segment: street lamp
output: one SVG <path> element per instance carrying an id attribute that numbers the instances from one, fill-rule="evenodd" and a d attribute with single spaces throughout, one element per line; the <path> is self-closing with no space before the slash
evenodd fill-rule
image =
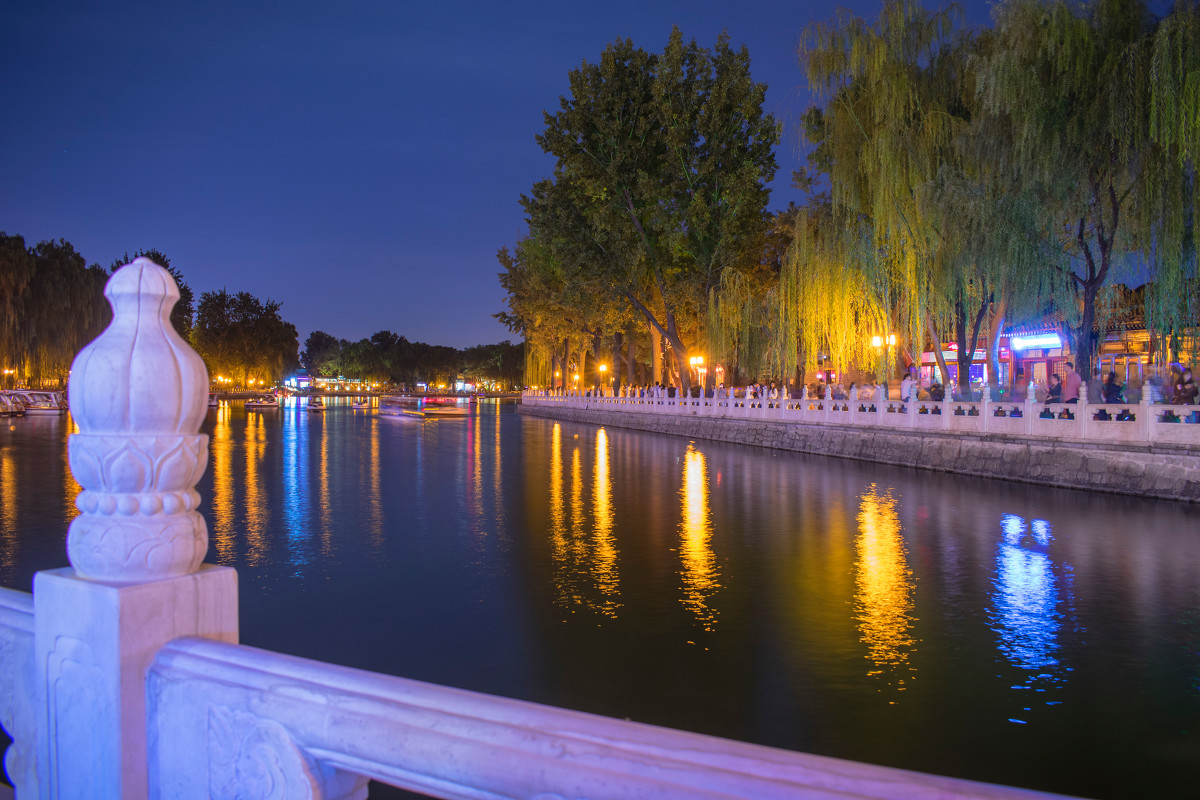
<path id="1" fill-rule="evenodd" d="M 606 385 L 606 381 L 607 365 L 601 363 L 599 366 L 601 390 L 601 395 L 603 396 Z"/>
<path id="2" fill-rule="evenodd" d="M 703 356 L 696 356 L 689 359 L 690 365 L 697 373 L 699 380 L 702 395 L 705 387 L 705 378 L 707 370 L 705 366 L 705 360 Z"/>

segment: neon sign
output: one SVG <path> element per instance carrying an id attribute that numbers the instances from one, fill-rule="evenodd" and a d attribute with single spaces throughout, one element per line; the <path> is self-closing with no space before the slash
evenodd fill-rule
<path id="1" fill-rule="evenodd" d="M 1012 337 L 1011 342 L 1013 350 L 1021 350 L 1033 348 L 1045 348 L 1050 349 L 1061 348 L 1062 344 L 1060 337 L 1055 333 L 1030 336 Z"/>

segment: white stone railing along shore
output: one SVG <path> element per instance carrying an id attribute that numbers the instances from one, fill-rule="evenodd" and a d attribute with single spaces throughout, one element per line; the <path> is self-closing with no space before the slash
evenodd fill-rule
<path id="1" fill-rule="evenodd" d="M 68 538 L 69 567 L 36 574 L 33 594 L 0 588 L 0 722 L 13 739 L 4 761 L 18 798 L 365 798 L 369 778 L 443 798 L 521 798 L 549 800 L 651 797 L 667 800 L 702 798 L 976 798 L 1026 800 L 1050 795 L 757 746 L 428 684 L 264 651 L 238 644 L 237 575 L 233 569 L 202 564 L 208 536 L 194 487 L 207 465 L 207 436 L 199 434 L 208 382 L 203 363 L 172 329 L 168 315 L 179 293 L 168 272 L 143 258 L 115 272 L 105 291 L 114 307 L 114 323 L 74 361 L 69 397 L 80 432 L 70 438 L 69 465 L 82 488 Z M 750 406 L 743 413 L 776 413 Z"/>
<path id="2" fill-rule="evenodd" d="M 1151 404 L 1146 396 L 1139 403 L 1089 404 L 1082 395 L 1078 403 L 1038 403 L 1032 396 L 1021 402 L 991 400 L 986 386 L 981 401 L 939 400 L 859 400 L 854 393 L 844 400 L 806 398 L 794 399 L 765 399 L 737 397 L 663 397 L 556 394 L 530 390 L 522 394 L 522 404 L 640 413 L 826 425 L 939 431 L 969 434 L 997 434 L 1035 437 L 1041 440 L 1200 445 L 1198 406 Z"/>

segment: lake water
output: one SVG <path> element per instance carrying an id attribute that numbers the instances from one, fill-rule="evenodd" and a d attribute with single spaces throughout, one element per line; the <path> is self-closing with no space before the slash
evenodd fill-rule
<path id="1" fill-rule="evenodd" d="M 1194 797 L 1200 755 L 1200 509 L 1193 506 L 966 478 L 516 415 L 514 406 L 483 402 L 468 419 L 389 419 L 339 404 L 316 416 L 295 405 L 259 413 L 232 402 L 207 416 L 211 464 L 199 487 L 210 532 L 209 561 L 238 568 L 242 641 L 246 644 L 439 683 L 818 754 L 1098 798 Z M 29 591 L 34 571 L 66 565 L 64 535 L 78 488 L 65 467 L 70 418 L 27 417 L 0 424 L 0 584 Z"/>

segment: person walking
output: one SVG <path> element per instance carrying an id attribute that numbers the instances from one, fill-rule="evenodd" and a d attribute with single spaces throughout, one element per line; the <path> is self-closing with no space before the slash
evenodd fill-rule
<path id="1" fill-rule="evenodd" d="M 1029 383 L 1026 377 L 1024 369 L 1018 369 L 1016 373 L 1016 377 L 1013 388 L 1012 399 L 1017 402 L 1025 402 L 1029 388 Z"/>
<path id="2" fill-rule="evenodd" d="M 1103 403 L 1113 404 L 1125 402 L 1122 396 L 1122 385 L 1116 382 L 1116 378 L 1115 371 L 1110 371 L 1107 376 L 1103 385 Z"/>
<path id="3" fill-rule="evenodd" d="M 1089 404 L 1098 404 L 1107 402 L 1105 392 L 1104 381 L 1102 380 L 1099 368 L 1093 370 L 1093 375 L 1087 386 L 1087 396 Z"/>
<path id="4" fill-rule="evenodd" d="M 1182 373 L 1180 380 L 1176 388 L 1173 404 L 1178 405 L 1187 405 L 1196 404 L 1198 395 L 1198 387 L 1194 380 L 1192 370 L 1186 368 Z"/>
<path id="5" fill-rule="evenodd" d="M 1058 403 L 1063 402 L 1062 398 L 1063 392 L 1063 385 L 1057 373 L 1049 375 L 1049 382 L 1046 403 Z"/>
<path id="6" fill-rule="evenodd" d="M 1066 362 L 1067 374 L 1060 384 L 1061 400 L 1055 401 L 1051 402 L 1078 403 L 1080 388 L 1082 384 L 1082 378 L 1075 369 L 1073 362 Z M 1053 384 L 1050 389 L 1053 390 Z"/>
<path id="7" fill-rule="evenodd" d="M 915 369 L 910 367 L 904 378 L 901 382 L 900 391 L 900 400 L 903 402 L 910 402 L 915 399 L 916 392 L 913 386 L 916 384 L 915 373 Z"/>

